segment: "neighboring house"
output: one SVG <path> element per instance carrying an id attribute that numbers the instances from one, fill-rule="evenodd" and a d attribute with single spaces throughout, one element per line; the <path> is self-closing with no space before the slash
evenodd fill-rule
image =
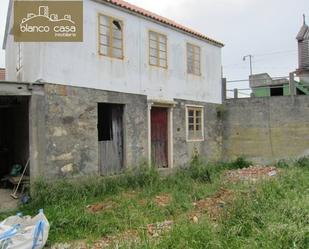
<path id="1" fill-rule="evenodd" d="M 270 77 L 268 73 L 263 73 L 261 74 L 256 74 L 249 76 L 249 79 L 250 87 L 252 90 L 253 96 L 256 97 L 277 96 L 283 96 L 288 95 L 290 94 L 289 89 L 289 80 L 285 78 L 278 78 L 274 79 Z"/>
<path id="2" fill-rule="evenodd" d="M 9 7 L 4 45 L 6 53 L 7 80 L 19 83 L 6 83 L 0 89 L 0 101 L 6 105 L 14 102 L 17 107 L 10 113 L 2 114 L 6 121 L 8 129 L 19 129 L 18 135 L 10 139 L 11 145 L 17 142 L 20 149 L 14 155 L 21 161 L 31 160 L 31 176 L 44 175 L 50 177 L 89 174 L 104 174 L 116 173 L 127 167 L 135 166 L 146 160 L 155 164 L 160 168 L 171 168 L 188 164 L 194 154 L 199 154 L 210 159 L 219 159 L 221 155 L 221 146 L 220 119 L 217 112 L 221 99 L 221 50 L 223 44 L 165 18 L 120 0 L 84 0 L 84 43 L 14 43 L 11 31 L 13 24 L 11 3 Z M 1 97 L 1 89 L 11 93 L 12 97 Z M 10 114 L 14 114 L 21 122 L 13 123 Z"/>
<path id="3" fill-rule="evenodd" d="M 0 68 L 0 81 L 4 81 L 5 79 L 5 69 L 4 68 Z"/>
<path id="4" fill-rule="evenodd" d="M 298 42 L 298 54 L 299 66 L 295 73 L 299 77 L 299 81 L 295 81 L 294 77 L 290 79 L 284 78 L 279 78 L 273 79 L 266 73 L 252 75 L 249 77 L 250 87 L 252 90 L 253 97 L 281 96 L 290 95 L 290 90 L 292 86 L 296 95 L 309 95 L 309 28 L 306 23 L 304 18 L 303 25 L 300 30 L 296 38 Z M 289 81 L 293 81 L 293 84 L 291 86 Z"/>

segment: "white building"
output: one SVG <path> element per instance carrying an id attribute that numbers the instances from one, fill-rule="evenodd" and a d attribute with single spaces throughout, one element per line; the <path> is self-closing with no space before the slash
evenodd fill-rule
<path id="1" fill-rule="evenodd" d="M 7 80 L 33 82 L 40 79 L 50 83 L 65 84 L 76 86 L 138 94 L 146 94 L 149 98 L 169 100 L 176 98 L 216 103 L 221 103 L 221 52 L 222 44 L 164 18 L 138 8 L 121 1 L 98 1 L 84 0 L 84 43 L 28 43 L 18 44 L 13 41 L 13 36 L 8 34 L 13 24 L 12 18 L 8 24 L 6 37 L 4 41 L 4 47 L 6 55 Z M 117 21 L 121 24 L 120 36 L 121 58 L 114 58 L 117 56 L 105 56 L 99 45 L 99 21 L 105 17 Z M 163 54 L 166 65 L 162 67 L 151 65 L 149 55 L 151 53 L 156 53 L 156 49 L 149 52 L 151 31 L 154 35 L 159 34 L 165 39 L 167 55 Z M 189 44 L 196 48 L 200 53 L 196 67 L 200 68 L 196 73 L 189 72 L 187 48 Z M 22 57 L 22 65 L 18 64 Z M 199 56 L 195 52 L 195 58 Z"/>
<path id="2" fill-rule="evenodd" d="M 187 164 L 193 155 L 200 154 L 208 158 L 218 159 L 221 155 L 221 142 L 220 123 L 217 106 L 221 103 L 221 51 L 223 44 L 165 18 L 120 0 L 84 0 L 84 28 L 83 42 L 47 42 L 15 43 L 11 30 L 13 26 L 12 11 L 12 0 L 9 7 L 5 37 L 3 47 L 6 51 L 6 80 L 12 82 L 20 82 L 23 86 L 14 90 L 8 83 L 1 85 L 5 96 L 9 90 L 12 96 L 27 95 L 22 103 L 29 103 L 30 135 L 30 154 L 33 176 L 43 173 L 52 177 L 74 172 L 78 174 L 107 173 L 137 164 L 144 159 L 151 160 L 160 167 L 167 168 Z M 43 86 L 34 84 L 35 90 L 22 82 L 42 82 Z M 2 91 L 0 87 L 0 101 Z M 24 154 L 23 160 L 28 156 Z"/>

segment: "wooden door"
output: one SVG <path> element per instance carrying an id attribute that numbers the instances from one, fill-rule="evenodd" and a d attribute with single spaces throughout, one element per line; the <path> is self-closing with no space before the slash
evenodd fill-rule
<path id="1" fill-rule="evenodd" d="M 101 173 L 103 175 L 108 175 L 118 173 L 123 169 L 123 105 L 102 104 L 101 109 L 99 105 L 99 120 L 98 124 L 99 134 L 99 154 Z"/>
<path id="2" fill-rule="evenodd" d="M 168 115 L 167 108 L 153 107 L 151 110 L 151 148 L 152 160 L 154 164 L 158 167 L 164 168 L 168 167 Z"/>

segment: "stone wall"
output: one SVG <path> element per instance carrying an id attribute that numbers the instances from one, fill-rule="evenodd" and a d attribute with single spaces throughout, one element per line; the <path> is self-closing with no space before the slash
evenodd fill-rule
<path id="1" fill-rule="evenodd" d="M 201 102 L 190 101 L 178 99 L 174 99 L 177 103 L 174 109 L 173 114 L 174 148 L 174 166 L 183 166 L 188 165 L 194 154 L 194 153 L 198 153 L 201 157 L 208 161 L 221 160 L 222 137 L 222 124 L 220 114 L 220 109 L 221 105 Z M 204 107 L 204 141 L 192 142 L 186 141 L 186 105 L 196 105 Z"/>
<path id="2" fill-rule="evenodd" d="M 225 104 L 224 118 L 223 143 L 223 159 L 232 159 L 238 156 L 243 155 L 254 161 L 261 163 L 268 163 L 284 158 L 293 158 L 303 156 L 309 154 L 309 96 L 282 96 L 278 97 L 253 98 L 241 99 L 235 99 L 227 100 Z"/>
<path id="3" fill-rule="evenodd" d="M 91 175 L 100 173 L 99 167 L 98 148 L 97 117 L 97 103 L 105 103 L 124 104 L 124 140 L 125 162 L 125 167 L 136 166 L 147 157 L 147 101 L 146 96 L 113 92 L 84 88 L 66 86 L 49 84 L 45 84 L 45 113 L 46 161 L 44 167 L 43 174 L 48 177 L 58 177 L 70 175 Z"/>

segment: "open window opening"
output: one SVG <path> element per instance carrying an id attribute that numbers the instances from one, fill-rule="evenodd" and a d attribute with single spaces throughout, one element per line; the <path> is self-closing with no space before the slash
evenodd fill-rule
<path id="1" fill-rule="evenodd" d="M 271 87 L 270 90 L 270 95 L 273 96 L 283 96 L 284 93 L 283 86 L 274 86 L 276 87 Z"/>
<path id="2" fill-rule="evenodd" d="M 23 96 L 0 96 L 0 189 L 2 190 L 16 187 L 21 178 L 21 189 L 27 185 L 29 185 L 30 179 L 30 167 L 29 163 L 28 166 L 23 177 L 21 176 L 29 158 L 29 97 Z"/>

